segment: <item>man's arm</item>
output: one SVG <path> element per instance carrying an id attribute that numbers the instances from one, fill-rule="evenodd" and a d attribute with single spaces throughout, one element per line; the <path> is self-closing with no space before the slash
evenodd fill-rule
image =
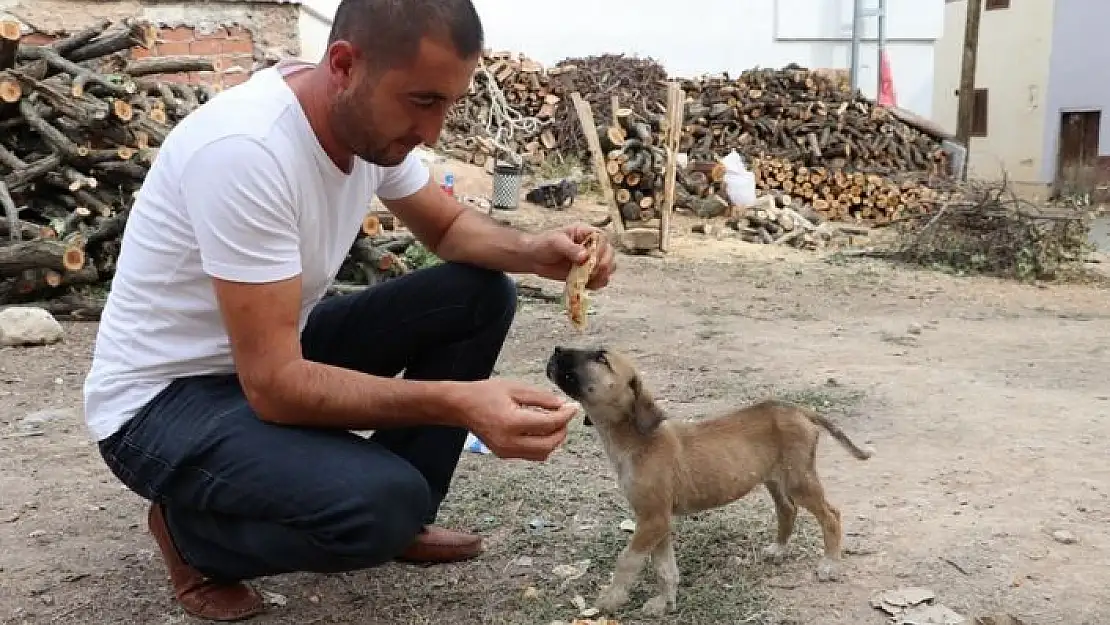
<path id="1" fill-rule="evenodd" d="M 536 236 L 500 224 L 478 211 L 469 209 L 442 191 L 437 184 L 429 179 L 417 192 L 393 199 L 384 194 L 378 194 L 384 205 L 394 214 L 436 255 L 446 261 L 460 261 L 510 273 L 531 273 L 535 271 L 534 255 Z"/>
<path id="2" fill-rule="evenodd" d="M 452 397 L 458 383 L 407 380 L 374 376 L 303 359 L 298 324 L 301 304 L 300 254 L 292 190 L 275 158 L 260 144 L 246 137 L 224 138 L 193 157 L 180 184 L 194 226 L 205 271 L 213 277 L 215 293 L 229 338 L 239 378 L 249 403 L 261 419 L 277 423 L 353 429 L 371 429 L 398 425 L 431 424 L 456 425 Z"/>

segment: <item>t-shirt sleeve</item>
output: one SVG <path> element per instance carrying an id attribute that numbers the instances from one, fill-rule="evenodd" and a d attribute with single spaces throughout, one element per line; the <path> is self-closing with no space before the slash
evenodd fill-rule
<path id="1" fill-rule="evenodd" d="M 231 136 L 212 142 L 195 153 L 183 169 L 180 186 L 186 209 L 194 229 L 203 270 L 211 276 L 231 281 L 258 283 L 272 282 L 293 277 L 302 272 L 296 207 L 291 187 L 277 159 L 263 144 L 249 137 Z"/>
<path id="2" fill-rule="evenodd" d="M 376 193 L 378 197 L 384 200 L 390 200 L 404 198 L 420 190 L 429 182 L 430 173 L 428 168 L 415 152 L 410 152 L 402 163 L 393 167 L 383 168 L 383 176 Z"/>

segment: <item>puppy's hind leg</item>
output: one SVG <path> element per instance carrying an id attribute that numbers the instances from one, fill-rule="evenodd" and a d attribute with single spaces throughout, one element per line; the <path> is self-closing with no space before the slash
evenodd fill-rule
<path id="1" fill-rule="evenodd" d="M 816 570 L 817 580 L 822 581 L 834 581 L 840 578 L 840 570 L 842 531 L 841 512 L 828 501 L 815 470 L 805 472 L 790 491 L 795 501 L 814 515 L 822 529 L 825 552 Z"/>
<path id="2" fill-rule="evenodd" d="M 664 515 L 649 519 L 638 519 L 636 528 L 629 542 L 622 550 L 617 558 L 612 582 L 601 591 L 596 606 L 600 611 L 612 613 L 628 601 L 630 588 L 647 560 L 655 549 L 669 534 L 671 529 L 669 516 Z"/>
<path id="3" fill-rule="evenodd" d="M 646 601 L 642 608 L 645 615 L 652 617 L 659 617 L 677 608 L 677 588 L 679 580 L 679 572 L 675 557 L 671 535 L 667 534 L 652 553 L 652 561 L 660 586 L 660 593 Z"/>
<path id="4" fill-rule="evenodd" d="M 762 552 L 763 558 L 776 564 L 782 562 L 786 554 L 788 541 L 794 530 L 797 512 L 796 505 L 780 481 L 770 480 L 764 483 L 774 503 L 777 522 L 777 534 L 775 542 L 765 547 Z"/>

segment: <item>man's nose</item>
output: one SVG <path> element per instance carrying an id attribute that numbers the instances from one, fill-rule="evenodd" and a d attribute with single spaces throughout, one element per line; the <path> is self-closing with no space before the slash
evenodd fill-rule
<path id="1" fill-rule="evenodd" d="M 445 116 L 441 115 L 433 115 L 417 123 L 416 134 L 421 137 L 423 143 L 427 146 L 434 146 L 438 140 L 445 122 Z"/>

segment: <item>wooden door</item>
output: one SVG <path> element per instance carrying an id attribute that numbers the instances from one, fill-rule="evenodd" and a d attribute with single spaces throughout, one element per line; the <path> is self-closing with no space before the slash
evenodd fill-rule
<path id="1" fill-rule="evenodd" d="M 1056 181 L 1057 193 L 1082 192 L 1092 192 L 1097 182 L 1097 166 L 1099 146 L 1099 134 L 1101 119 L 1101 111 L 1062 112 L 1058 148 Z"/>

